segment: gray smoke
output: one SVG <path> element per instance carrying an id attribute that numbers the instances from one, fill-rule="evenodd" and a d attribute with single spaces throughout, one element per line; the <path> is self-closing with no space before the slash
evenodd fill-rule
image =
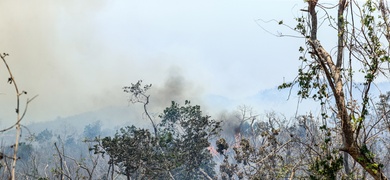
<path id="1" fill-rule="evenodd" d="M 11 55 L 6 58 L 9 65 L 18 84 L 20 90 L 25 90 L 29 93 L 20 100 L 23 105 L 27 97 L 32 97 L 39 93 L 39 97 L 31 103 L 26 118 L 32 121 L 39 121 L 51 119 L 59 115 L 71 114 L 77 112 L 77 110 L 85 110 L 89 108 L 88 102 L 84 98 L 89 96 L 88 92 L 93 92 L 94 86 L 88 86 L 92 89 L 86 89 L 84 85 L 89 85 L 94 82 L 90 81 L 88 76 L 91 70 L 86 66 L 84 50 L 90 48 L 97 52 L 101 52 L 105 47 L 94 45 L 95 33 L 92 20 L 104 5 L 103 1 L 84 2 L 74 1 L 46 1 L 42 2 L 24 1 L 0 1 L 0 33 L 0 53 L 7 53 Z M 6 83 L 8 75 L 2 61 L 0 64 L 0 92 L 6 93 L 0 96 L 1 106 L 1 123 L 8 124 L 14 121 L 15 117 L 14 109 L 15 107 L 15 94 L 12 86 Z"/>
<path id="2" fill-rule="evenodd" d="M 186 79 L 181 69 L 177 67 L 172 67 L 168 69 L 167 76 L 165 82 L 161 83 L 162 84 L 157 83 L 153 85 L 150 94 L 151 104 L 153 111 L 157 113 L 161 113 L 163 109 L 171 105 L 171 102 L 174 101 L 180 104 L 180 105 L 184 105 L 185 100 L 190 100 L 192 105 L 201 105 L 201 109 L 204 110 L 203 103 L 201 99 L 202 92 L 202 88 L 198 85 L 193 83 Z"/>
<path id="3" fill-rule="evenodd" d="M 238 112 L 236 111 L 223 111 L 225 112 L 221 112 L 219 116 L 219 119 L 222 120 L 222 135 L 225 137 L 229 138 L 233 138 L 235 134 L 239 133 L 240 131 L 240 125 L 241 121 L 240 121 Z"/>
<path id="4" fill-rule="evenodd" d="M 120 23 L 113 27 L 106 24 L 112 22 L 107 14 L 110 6 L 99 0 L 95 1 L 51 1 L 47 0 L 42 2 L 22 1 L 0 1 L 0 8 L 0 53 L 6 52 L 10 55 L 7 60 L 12 70 L 20 90 L 25 90 L 29 93 L 21 98 L 23 105 L 27 98 L 39 94 L 39 97 L 30 103 L 25 123 L 52 120 L 59 116 L 64 117 L 89 111 L 94 111 L 107 106 L 127 106 L 126 95 L 121 92 L 122 87 L 141 79 L 153 84 L 152 102 L 155 107 L 164 107 L 170 104 L 171 100 L 180 101 L 197 99 L 199 90 L 184 78 L 185 74 L 178 71 L 179 68 L 169 68 L 172 64 L 168 57 L 158 54 L 151 57 L 145 57 L 139 54 L 133 41 L 123 41 L 122 28 L 123 23 L 132 28 L 132 22 L 124 22 L 124 17 L 115 17 Z M 7 83 L 8 75 L 2 61 L 0 67 L 0 126 L 13 123 L 16 119 L 15 112 L 15 99 L 13 87 Z M 165 83 L 167 68 L 170 72 Z"/>

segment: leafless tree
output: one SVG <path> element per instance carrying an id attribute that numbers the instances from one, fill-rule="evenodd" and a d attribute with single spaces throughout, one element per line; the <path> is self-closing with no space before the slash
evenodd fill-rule
<path id="1" fill-rule="evenodd" d="M 14 149 L 12 157 L 11 171 L 10 178 L 13 180 L 16 178 L 16 163 L 18 159 L 17 155 L 21 133 L 21 122 L 24 117 L 26 114 L 28 106 L 31 101 L 37 97 L 38 96 L 34 96 L 33 98 L 27 100 L 23 113 L 21 113 L 20 101 L 20 97 L 28 92 L 24 91 L 20 91 L 17 84 L 15 79 L 9 66 L 5 58 L 10 55 L 6 53 L 2 53 L 4 54 L 0 54 L 0 57 L 5 65 L 9 75 L 8 80 L 8 84 L 13 84 L 15 92 L 16 102 L 16 106 L 15 111 L 17 115 L 16 114 L 16 119 L 15 123 L 11 126 L 7 128 L 0 130 L 1 133 L 9 130 L 15 127 L 16 128 L 15 143 L 15 144 L 11 146 Z"/>

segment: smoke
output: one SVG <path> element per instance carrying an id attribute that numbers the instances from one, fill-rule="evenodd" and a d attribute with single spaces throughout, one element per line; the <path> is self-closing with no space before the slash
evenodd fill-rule
<path id="1" fill-rule="evenodd" d="M 151 105 L 154 112 L 160 113 L 165 108 L 170 106 L 172 101 L 179 103 L 180 105 L 184 105 L 185 100 L 190 100 L 192 105 L 200 105 L 203 110 L 203 103 L 201 98 L 202 94 L 202 87 L 199 85 L 186 79 L 182 71 L 179 67 L 174 66 L 168 69 L 167 76 L 164 83 L 160 84 L 156 84 L 152 86 L 150 93 L 151 97 Z"/>
<path id="2" fill-rule="evenodd" d="M 24 105 L 27 98 L 39 94 L 38 98 L 31 102 L 24 122 L 51 120 L 59 116 L 66 116 L 96 109 L 109 105 L 125 105 L 124 96 L 121 92 L 121 87 L 127 83 L 126 79 L 130 79 L 141 70 L 137 70 L 140 63 L 135 63 L 136 58 L 133 54 L 113 51 L 111 47 L 117 45 L 105 43 L 104 32 L 100 29 L 101 13 L 105 12 L 107 7 L 103 1 L 78 1 L 74 0 L 66 1 L 20 1 L 0 1 L 0 8 L 0 53 L 7 52 L 10 56 L 6 58 L 20 90 L 24 90 L 29 93 L 21 97 L 21 104 Z M 0 62 L 0 93 L 0 100 L 1 104 L 0 113 L 1 126 L 13 123 L 16 118 L 15 111 L 16 104 L 13 86 L 6 83 L 9 76 L 2 62 Z"/>
<path id="3" fill-rule="evenodd" d="M 233 138 L 235 134 L 240 133 L 240 125 L 241 121 L 240 120 L 238 111 L 224 111 L 220 113 L 219 118 L 221 121 L 222 119 L 222 136 L 228 138 Z"/>
<path id="4" fill-rule="evenodd" d="M 152 51 L 161 47 L 151 47 L 155 42 L 159 42 L 159 34 L 154 34 L 153 38 L 144 35 L 146 26 L 142 26 L 137 18 L 128 9 L 124 8 L 118 10 L 101 0 L 87 1 L 52 1 L 48 0 L 38 1 L 0 1 L 0 53 L 6 52 L 11 55 L 6 58 L 20 89 L 29 92 L 20 99 L 23 106 L 28 98 L 38 94 L 38 98 L 31 102 L 23 123 L 46 121 L 90 111 L 95 111 L 107 106 L 127 106 L 127 94 L 122 92 L 122 87 L 141 79 L 146 83 L 154 84 L 150 92 L 152 112 L 159 113 L 173 101 L 183 104 L 185 100 L 190 100 L 193 105 L 198 104 L 204 107 L 201 98 L 203 88 L 187 78 L 207 80 L 208 75 L 202 71 L 203 64 L 196 61 L 198 57 L 191 47 L 187 48 L 180 45 L 168 46 L 165 53 Z M 15 122 L 15 95 L 12 85 L 7 84 L 8 75 L 3 64 L 0 62 L 0 127 Z M 174 51 L 182 53 L 174 57 Z M 179 64 L 178 66 L 172 67 L 172 64 Z M 182 47 L 178 51 L 176 47 Z"/>

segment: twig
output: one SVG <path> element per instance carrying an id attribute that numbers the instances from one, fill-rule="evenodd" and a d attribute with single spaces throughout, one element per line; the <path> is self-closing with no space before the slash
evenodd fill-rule
<path id="1" fill-rule="evenodd" d="M 62 180 L 63 178 L 63 173 L 64 175 L 63 170 L 62 156 L 60 151 L 56 143 L 56 141 L 54 144 L 58 153 L 60 160 L 60 179 Z"/>
<path id="2" fill-rule="evenodd" d="M 26 106 L 23 113 L 22 117 L 13 125 L 7 128 L 0 130 L 0 133 L 5 132 L 11 129 L 21 122 L 21 121 L 24 117 L 27 111 L 28 104 L 37 97 L 39 96 L 37 95 L 36 94 L 33 98 L 29 99 L 27 99 Z"/>

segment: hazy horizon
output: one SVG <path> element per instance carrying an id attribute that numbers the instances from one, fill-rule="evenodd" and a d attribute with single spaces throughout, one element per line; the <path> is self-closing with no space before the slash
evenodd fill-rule
<path id="1" fill-rule="evenodd" d="M 96 110 L 109 106 L 127 106 L 127 95 L 122 92 L 122 87 L 141 80 L 148 84 L 154 84 L 151 92 L 156 104 L 164 106 L 172 100 L 181 99 L 188 99 L 207 107 L 207 102 L 202 102 L 210 95 L 220 96 L 232 100 L 238 106 L 247 103 L 249 98 L 255 96 L 261 91 L 274 88 L 284 82 L 293 80 L 300 65 L 298 47 L 304 43 L 303 39 L 285 37 L 279 38 L 270 33 L 295 34 L 291 30 L 276 23 L 281 19 L 286 24 L 295 25 L 294 18 L 302 14 L 301 8 L 306 6 L 302 0 L 286 1 L 247 1 L 243 2 L 227 1 L 178 1 L 174 0 L 146 2 L 142 1 L 49 1 L 36 2 L 18 1 L 0 1 L 1 34 L 0 51 L 10 55 L 6 59 L 10 66 L 20 89 L 29 93 L 22 97 L 21 105 L 25 103 L 25 98 L 40 95 L 30 105 L 25 122 L 40 122 Z M 3 63 L 1 63 L 0 84 L 1 115 L 0 120 L 2 125 L 14 122 L 15 99 L 13 89 L 7 82 L 7 75 Z M 256 111 L 268 110 L 264 108 Z"/>

